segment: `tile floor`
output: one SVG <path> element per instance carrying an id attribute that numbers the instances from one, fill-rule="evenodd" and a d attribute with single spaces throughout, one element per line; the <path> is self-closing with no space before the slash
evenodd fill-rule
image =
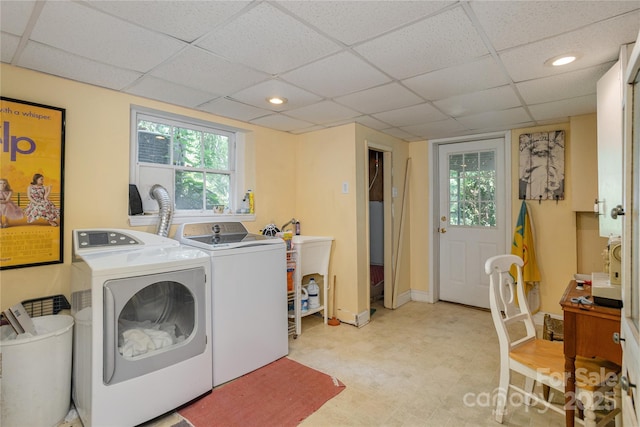
<path id="1" fill-rule="evenodd" d="M 302 422 L 302 427 L 351 426 L 424 426 L 450 427 L 477 426 L 498 426 L 492 415 L 493 405 L 491 401 L 498 382 L 499 363 L 497 339 L 489 311 L 481 310 L 442 302 L 434 304 L 419 302 L 411 302 L 395 310 L 385 309 L 377 302 L 369 324 L 361 328 L 343 324 L 335 327 L 324 325 L 320 317 L 312 316 L 303 319 L 303 333 L 296 339 L 290 338 L 290 358 L 320 371 L 336 377 L 346 385 L 346 389 Z M 521 405 L 516 395 L 505 419 L 504 426 L 564 426 L 564 417 L 556 413 Z M 176 413 L 148 422 L 143 427 L 170 427 L 181 421 Z M 81 423 L 75 420 L 63 426 L 80 427 Z"/>

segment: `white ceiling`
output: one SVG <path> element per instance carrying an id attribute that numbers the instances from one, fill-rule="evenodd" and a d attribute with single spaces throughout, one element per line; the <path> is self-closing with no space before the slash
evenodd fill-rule
<path id="1" fill-rule="evenodd" d="M 596 82 L 617 60 L 621 46 L 635 41 L 640 29 L 640 1 L 180 1 L 1 1 L 1 61 L 25 68 L 297 134 L 352 122 L 358 123 L 408 141 L 440 138 L 566 121 L 571 116 L 596 112 Z M 548 58 L 569 52 L 580 54 L 578 62 L 556 69 L 543 64 Z M 268 105 L 265 98 L 275 95 L 286 97 L 289 102 L 278 107 Z"/>

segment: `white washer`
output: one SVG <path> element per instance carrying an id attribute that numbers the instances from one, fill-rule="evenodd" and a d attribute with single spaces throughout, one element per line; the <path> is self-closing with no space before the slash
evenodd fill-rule
<path id="1" fill-rule="evenodd" d="M 202 251 L 181 245 L 173 239 L 132 230 L 74 230 L 74 261 L 72 265 L 72 313 L 75 319 L 73 379 L 73 399 L 84 426 L 131 426 L 140 424 L 172 410 L 212 389 L 210 296 L 211 265 L 209 255 Z"/>
<path id="2" fill-rule="evenodd" d="M 205 250 L 210 254 L 212 266 L 213 376 L 213 386 L 220 385 L 268 364 L 288 354 L 287 292 L 286 287 L 286 247 L 283 240 L 249 233 L 241 223 L 235 222 L 181 224 L 178 228 L 174 237 L 185 245 L 191 245 Z"/>

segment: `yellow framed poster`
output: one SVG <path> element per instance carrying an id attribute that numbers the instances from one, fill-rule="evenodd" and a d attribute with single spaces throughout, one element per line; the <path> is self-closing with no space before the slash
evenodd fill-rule
<path id="1" fill-rule="evenodd" d="M 0 153 L 0 270 L 14 268 L 59 263 L 63 263 L 63 213 L 65 118 L 65 109 L 8 98 L 0 96 L 0 140 L 2 149 Z"/>

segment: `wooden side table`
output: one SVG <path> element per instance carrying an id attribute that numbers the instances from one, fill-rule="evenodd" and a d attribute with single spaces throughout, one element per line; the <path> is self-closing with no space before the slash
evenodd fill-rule
<path id="1" fill-rule="evenodd" d="M 566 426 L 574 426 L 575 406 L 575 361 L 576 355 L 587 357 L 600 357 L 620 365 L 622 364 L 622 351 L 621 346 L 613 341 L 613 334 L 620 331 L 620 325 L 621 309 L 592 305 L 585 305 L 571 302 L 572 298 L 583 296 L 591 298 L 591 286 L 585 284 L 583 290 L 576 289 L 576 283 L 573 279 L 567 287 L 560 303 L 562 307 L 564 316 L 564 338 L 565 372 L 567 380 L 565 391 Z"/>

